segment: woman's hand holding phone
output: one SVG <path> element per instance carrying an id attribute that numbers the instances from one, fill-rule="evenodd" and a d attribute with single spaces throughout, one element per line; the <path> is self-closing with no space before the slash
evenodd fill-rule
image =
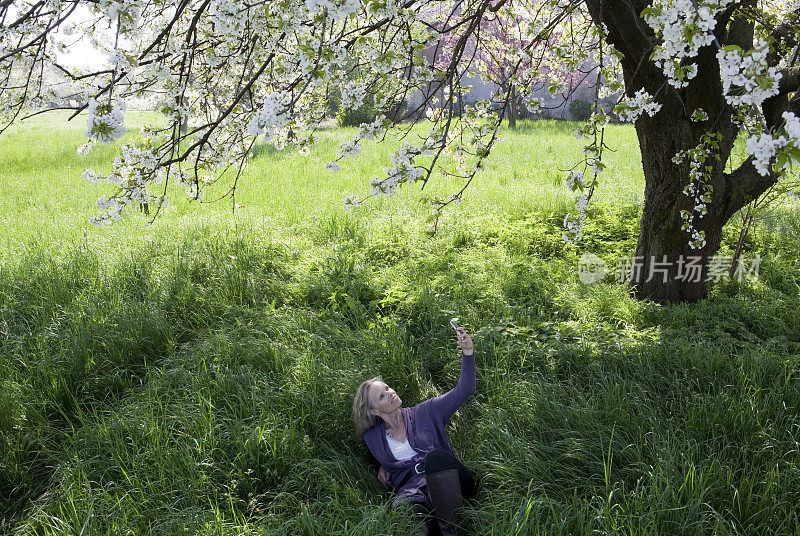
<path id="1" fill-rule="evenodd" d="M 462 350 L 465 355 L 474 355 L 474 350 L 473 343 L 469 335 L 467 334 L 466 329 L 457 325 L 457 318 L 453 318 L 450 322 L 451 325 L 456 332 L 458 337 L 458 345 Z"/>

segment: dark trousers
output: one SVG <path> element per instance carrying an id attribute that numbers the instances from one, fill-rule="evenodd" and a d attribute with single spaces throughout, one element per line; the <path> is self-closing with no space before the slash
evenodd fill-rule
<path id="1" fill-rule="evenodd" d="M 443 449 L 436 449 L 427 454 L 424 461 L 425 474 L 432 474 L 451 469 L 457 469 L 458 471 L 463 499 L 468 500 L 474 498 L 476 494 L 478 485 L 477 479 L 475 473 L 468 468 L 462 463 L 451 453 Z"/>

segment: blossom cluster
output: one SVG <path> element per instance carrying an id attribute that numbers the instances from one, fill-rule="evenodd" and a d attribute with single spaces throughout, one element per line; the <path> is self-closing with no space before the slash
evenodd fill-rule
<path id="1" fill-rule="evenodd" d="M 213 26 L 217 33 L 228 37 L 232 37 L 238 35 L 242 28 L 244 18 L 240 12 L 239 4 L 234 0 L 218 0 L 211 3 L 208 8 L 208 20 Z"/>
<path id="2" fill-rule="evenodd" d="M 108 61 L 117 72 L 131 73 L 137 67 L 137 61 L 134 55 L 119 48 L 115 48 L 108 57 Z"/>
<path id="3" fill-rule="evenodd" d="M 344 205 L 345 210 L 350 211 L 359 206 L 362 200 L 356 195 L 350 195 L 345 198 Z"/>
<path id="4" fill-rule="evenodd" d="M 414 158 L 420 155 L 431 154 L 433 142 L 428 138 L 421 146 L 416 146 L 406 142 L 391 157 L 392 167 L 387 168 L 385 177 L 374 177 L 370 182 L 371 189 L 370 196 L 375 197 L 382 195 L 393 196 L 396 192 L 398 185 L 406 183 L 412 183 L 422 177 L 424 171 L 414 163 Z M 340 159 L 349 156 L 355 157 L 360 151 L 360 139 L 373 139 L 386 129 L 382 119 L 377 119 L 374 123 L 361 125 L 360 136 L 340 146 Z M 362 201 L 358 196 L 350 195 L 345 200 L 344 205 L 346 210 L 351 210 L 359 205 Z M 336 162 L 330 162 L 325 166 L 329 171 L 338 172 L 341 166 Z"/>
<path id="5" fill-rule="evenodd" d="M 305 0 L 305 5 L 311 14 L 321 13 L 326 10 L 328 14 L 333 20 L 346 18 L 353 14 L 358 12 L 361 8 L 361 0 Z"/>
<path id="6" fill-rule="evenodd" d="M 126 204 L 131 203 L 142 205 L 148 204 L 154 201 L 148 191 L 148 184 L 162 181 L 165 174 L 163 170 L 156 171 L 158 160 L 157 156 L 149 149 L 141 149 L 130 143 L 126 143 L 121 146 L 121 154 L 115 158 L 111 173 L 107 176 L 100 175 L 91 169 L 84 170 L 83 176 L 88 182 L 97 183 L 107 181 L 117 187 L 117 193 L 110 197 L 104 195 L 98 200 L 97 207 L 107 212 L 93 217 L 90 221 L 96 225 L 104 225 L 120 219 L 120 213 Z M 163 205 L 165 199 L 156 200 Z"/>
<path id="7" fill-rule="evenodd" d="M 562 239 L 573 244 L 581 239 L 587 211 L 599 176 L 606 167 L 602 160 L 603 152 L 603 146 L 602 139 L 604 131 L 610 119 L 601 106 L 595 105 L 591 116 L 580 128 L 573 131 L 576 138 L 585 141 L 583 148 L 584 164 L 584 172 L 572 171 L 566 182 L 566 186 L 573 192 L 580 192 L 575 201 L 575 207 L 579 213 L 575 215 L 568 213 L 565 217 L 563 226 L 567 232 L 562 234 Z M 591 179 L 587 180 L 585 172 L 591 172 Z"/>
<path id="8" fill-rule="evenodd" d="M 575 171 L 573 171 L 568 178 L 565 183 L 567 187 L 572 191 L 578 189 L 582 190 L 586 188 L 586 185 L 584 181 L 584 173 Z"/>
<path id="9" fill-rule="evenodd" d="M 718 51 L 717 56 L 720 67 L 720 73 L 723 86 L 723 93 L 727 102 L 732 105 L 759 105 L 768 98 L 778 94 L 779 88 L 779 81 L 783 77 L 776 67 L 768 67 L 767 58 L 770 48 L 769 43 L 761 39 L 757 39 L 753 49 L 746 52 L 734 44 Z M 732 94 L 731 87 L 735 88 Z"/>
<path id="10" fill-rule="evenodd" d="M 447 129 L 441 120 L 446 117 L 443 107 L 430 107 L 426 109 L 426 117 L 434 123 L 427 135 L 417 145 L 405 141 L 391 157 L 391 166 L 387 168 L 384 176 L 376 176 L 370 182 L 370 197 L 394 195 L 400 186 L 421 180 L 432 172 L 432 167 L 426 167 L 417 163 L 416 158 L 443 154 L 447 156 L 455 169 L 443 167 L 442 174 L 467 179 L 483 169 L 483 161 L 489 154 L 492 142 L 491 138 L 499 124 L 499 118 L 489 113 L 489 101 L 479 101 L 464 111 L 457 128 Z M 340 160 L 349 154 L 348 146 L 361 139 L 377 139 L 385 134 L 388 124 L 387 118 L 378 118 L 371 124 L 361 124 L 357 138 L 340 147 Z M 458 193 L 444 200 L 434 198 L 431 202 L 434 207 L 432 218 L 437 218 L 442 208 L 448 204 L 458 202 L 461 198 Z M 350 195 L 345 200 L 344 205 L 347 210 L 351 210 L 364 202 L 362 198 Z M 334 172 L 340 169 L 338 162 L 329 162 L 325 167 Z"/>
<path id="11" fill-rule="evenodd" d="M 622 121 L 635 122 L 639 116 L 646 112 L 651 118 L 662 108 L 661 104 L 654 101 L 652 96 L 643 88 L 635 93 L 633 97 L 624 96 L 619 104 L 614 108 L 614 112 L 619 116 Z"/>
<path id="12" fill-rule="evenodd" d="M 782 116 L 785 122 L 784 128 L 786 135 L 773 135 L 769 133 L 754 134 L 747 139 L 745 146 L 747 153 L 753 156 L 753 164 L 760 175 L 767 176 L 770 172 L 770 164 L 773 158 L 776 158 L 775 171 L 779 172 L 789 167 L 793 161 L 797 159 L 798 151 L 800 151 L 800 119 L 793 112 L 785 112 Z"/>
<path id="13" fill-rule="evenodd" d="M 383 137 L 387 130 L 388 124 L 388 120 L 382 117 L 377 117 L 372 124 L 363 123 L 359 128 L 359 138 L 371 141 L 378 140 Z"/>
<path id="14" fill-rule="evenodd" d="M 649 26 L 662 37 L 662 43 L 656 47 L 652 57 L 653 61 L 661 67 L 670 84 L 677 88 L 685 87 L 697 73 L 697 65 L 688 61 L 697 56 L 699 49 L 714 42 L 713 32 L 717 22 L 715 18 L 732 0 L 659 0 L 641 13 Z"/>
<path id="15" fill-rule="evenodd" d="M 128 129 L 124 126 L 125 112 L 126 106 L 124 102 L 117 103 L 99 104 L 95 98 L 90 98 L 88 102 L 87 130 L 84 134 L 90 139 L 105 144 L 109 144 L 123 137 Z"/>
<path id="16" fill-rule="evenodd" d="M 348 157 L 354 158 L 361 153 L 361 148 L 360 139 L 361 138 L 357 137 L 349 141 L 340 145 L 339 152 L 341 158 Z"/>
<path id="17" fill-rule="evenodd" d="M 562 239 L 566 242 L 573 244 L 581 240 L 590 199 L 588 195 L 580 195 L 576 197 L 575 207 L 578 211 L 578 214 L 566 213 L 563 226 L 567 232 L 562 234 Z"/>
<path id="18" fill-rule="evenodd" d="M 109 21 L 119 21 L 120 31 L 124 33 L 130 32 L 135 30 L 140 19 L 141 12 L 141 8 L 138 2 L 127 2 L 123 0 L 102 0 L 96 5 L 103 13 Z"/>
<path id="19" fill-rule="evenodd" d="M 768 133 L 760 133 L 747 138 L 745 148 L 748 154 L 754 157 L 753 164 L 760 175 L 767 176 L 770 172 L 770 163 L 772 159 L 777 153 L 786 143 L 786 139 L 784 136 L 774 137 Z"/>
<path id="20" fill-rule="evenodd" d="M 406 142 L 391 156 L 391 161 L 392 167 L 387 168 L 387 179 L 399 183 L 412 183 L 416 180 L 422 177 L 423 170 L 415 165 L 414 158 L 422 153 L 424 149 L 418 147 Z"/>
<path id="21" fill-rule="evenodd" d="M 531 96 L 524 99 L 524 104 L 529 114 L 534 114 L 538 113 L 541 109 L 543 103 L 542 99 Z"/>
<path id="22" fill-rule="evenodd" d="M 358 109 L 363 105 L 367 94 L 367 83 L 352 82 L 350 83 L 346 83 L 341 86 L 341 102 L 340 106 L 346 109 Z"/>
<path id="23" fill-rule="evenodd" d="M 708 213 L 707 204 L 711 202 L 711 196 L 713 189 L 709 179 L 712 167 L 710 160 L 719 160 L 718 151 L 721 134 L 717 133 L 707 133 L 702 138 L 698 146 L 688 150 L 679 152 L 671 159 L 676 165 L 688 160 L 689 168 L 689 182 L 682 192 L 693 201 L 693 210 L 681 210 L 680 214 L 683 222 L 681 229 L 689 234 L 690 240 L 689 244 L 692 249 L 700 249 L 706 245 L 705 231 L 697 229 L 697 221 Z"/>
<path id="24" fill-rule="evenodd" d="M 710 195 L 712 188 L 706 181 L 702 170 L 704 164 L 704 160 L 692 160 L 690 163 L 690 183 L 684 188 L 683 193 L 692 199 L 694 204 L 692 211 L 683 210 L 679 211 L 683 222 L 681 229 L 690 235 L 690 240 L 689 244 L 692 249 L 700 249 L 706 245 L 705 235 L 705 231 L 698 229 L 696 225 L 696 219 L 701 218 L 707 214 L 707 203 L 711 202 Z"/>
<path id="25" fill-rule="evenodd" d="M 265 134 L 265 141 L 274 141 L 279 135 L 281 130 L 285 128 L 291 121 L 291 117 L 289 111 L 290 96 L 271 91 L 264 99 L 262 107 L 254 114 L 248 123 L 247 128 L 247 134 L 250 136 L 257 136 L 261 134 Z"/>

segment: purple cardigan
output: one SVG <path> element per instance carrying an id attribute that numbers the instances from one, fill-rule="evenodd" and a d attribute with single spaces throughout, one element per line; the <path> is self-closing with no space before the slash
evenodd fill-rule
<path id="1" fill-rule="evenodd" d="M 363 438 L 369 450 L 378 463 L 390 473 L 392 483 L 398 493 L 398 499 L 409 498 L 412 503 L 425 498 L 426 483 L 424 473 L 417 474 L 414 468 L 416 464 L 424 460 L 425 454 L 435 449 L 444 449 L 453 452 L 445 431 L 445 425 L 459 408 L 476 389 L 475 354 L 468 356 L 462 353 L 461 371 L 457 386 L 443 395 L 429 399 L 411 408 L 401 408 L 408 440 L 411 447 L 419 453 L 407 461 L 398 461 L 393 455 L 388 445 L 385 426 L 382 420 L 364 433 Z"/>

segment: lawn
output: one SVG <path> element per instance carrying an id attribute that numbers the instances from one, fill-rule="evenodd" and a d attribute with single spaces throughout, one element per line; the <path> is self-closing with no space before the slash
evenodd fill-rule
<path id="1" fill-rule="evenodd" d="M 173 534 L 367 535 L 412 533 L 409 511 L 389 509 L 390 492 L 381 486 L 351 423 L 352 396 L 360 382 L 379 373 L 411 405 L 449 390 L 457 381 L 460 359 L 447 319 L 457 315 L 476 340 L 477 390 L 447 429 L 456 452 L 483 479 L 476 504 L 465 512 L 468 525 L 475 535 L 584 534 L 799 534 L 800 486 L 800 208 L 791 204 L 760 223 L 745 243 L 745 257 L 763 257 L 758 281 L 712 283 L 710 298 L 697 305 L 661 306 L 631 299 L 624 287 L 610 280 L 585 286 L 577 280 L 578 255 L 587 250 L 612 263 L 635 248 L 644 180 L 633 127 L 609 126 L 608 176 L 589 215 L 585 241 L 575 247 L 561 241 L 562 221 L 573 203 L 562 181 L 582 150 L 568 122 L 533 122 L 503 132 L 502 143 L 462 202 L 446 212 L 437 235 L 430 237 L 421 195 L 450 194 L 458 184 L 432 181 L 422 193 L 413 185 L 394 197 L 370 201 L 351 214 L 342 210 L 344 196 L 367 192 L 369 179 L 386 167 L 390 148 L 371 145 L 334 175 L 322 167 L 355 130 L 322 130 L 320 144 L 308 157 L 261 147 L 246 172 L 233 215 L 230 202 L 192 203 L 176 188 L 171 207 L 151 225 L 135 210 L 109 228 L 89 226 L 96 199 L 107 190 L 79 178 L 84 167 L 108 170 L 115 149 L 100 146 L 86 161 L 75 154 L 84 129 L 57 116 L 12 129 L 0 137 L 0 213 L 5 223 L 0 250 L 0 534 Z M 733 251 L 738 231 L 734 221 L 726 231 L 722 252 Z M 147 114 L 131 114 L 131 127 L 153 118 Z"/>

